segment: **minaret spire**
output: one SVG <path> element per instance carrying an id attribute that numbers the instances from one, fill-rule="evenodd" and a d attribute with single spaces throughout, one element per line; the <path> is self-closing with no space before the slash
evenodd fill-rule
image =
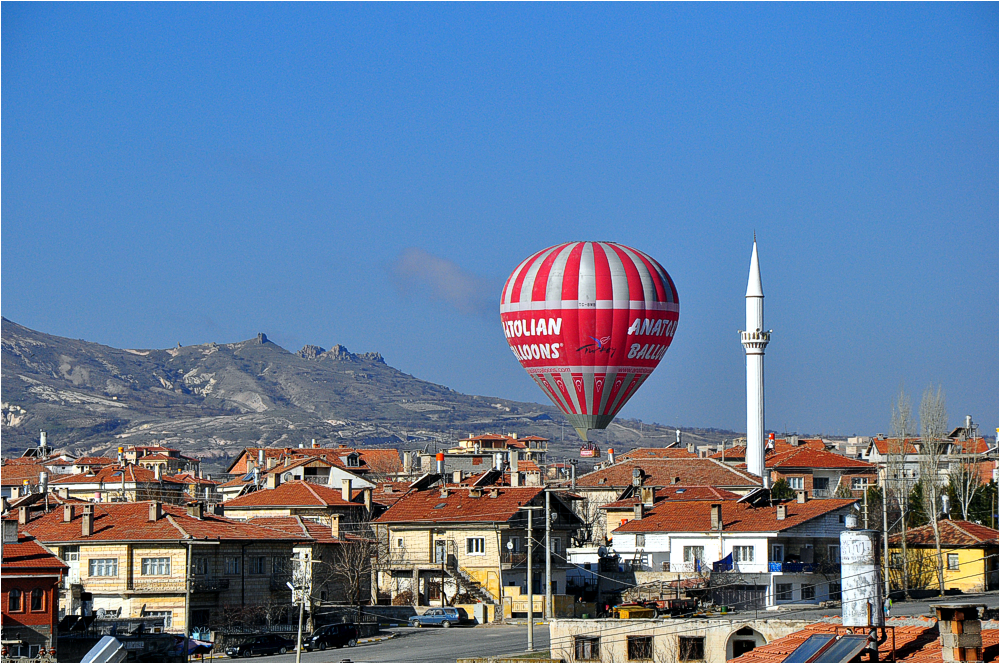
<path id="1" fill-rule="evenodd" d="M 747 406 L 747 442 L 746 459 L 748 472 L 763 478 L 765 473 L 764 452 L 764 382 L 763 359 L 765 349 L 770 339 L 770 331 L 765 331 L 763 321 L 763 294 L 755 232 L 751 257 L 746 296 L 746 329 L 740 332 L 742 344 L 746 354 Z"/>

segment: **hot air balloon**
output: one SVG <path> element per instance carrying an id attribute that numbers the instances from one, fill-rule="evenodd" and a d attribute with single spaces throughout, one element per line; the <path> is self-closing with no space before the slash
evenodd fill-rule
<path id="1" fill-rule="evenodd" d="M 501 294 L 501 319 L 505 336 L 515 357 L 586 442 L 588 429 L 604 429 L 655 368 L 670 345 L 676 330 L 679 310 L 677 291 L 670 277 L 660 264 L 640 251 L 613 242 L 569 242 L 538 251 L 517 266 L 508 279 Z"/>

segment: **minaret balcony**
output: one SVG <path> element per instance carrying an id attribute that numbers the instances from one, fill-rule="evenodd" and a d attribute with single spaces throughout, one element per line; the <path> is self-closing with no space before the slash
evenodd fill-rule
<path id="1" fill-rule="evenodd" d="M 740 331 L 741 341 L 744 346 L 747 350 L 752 349 L 764 349 L 770 341 L 770 337 L 771 331 L 754 330 L 756 331 Z"/>

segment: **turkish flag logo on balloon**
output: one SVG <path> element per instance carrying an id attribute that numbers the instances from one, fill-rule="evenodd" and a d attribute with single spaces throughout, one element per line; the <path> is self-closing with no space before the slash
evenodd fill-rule
<path id="1" fill-rule="evenodd" d="M 572 242 L 549 247 L 525 259 L 512 271 L 501 294 L 501 317 L 504 333 L 515 357 L 586 441 L 588 429 L 605 429 L 658 364 L 672 342 L 678 322 L 679 302 L 676 289 L 669 275 L 658 262 L 637 249 L 610 242 Z"/>

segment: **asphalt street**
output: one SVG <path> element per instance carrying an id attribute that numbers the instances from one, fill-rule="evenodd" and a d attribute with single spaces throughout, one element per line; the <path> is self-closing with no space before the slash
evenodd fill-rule
<path id="1" fill-rule="evenodd" d="M 458 658 L 495 656 L 523 652 L 527 646 L 527 626 L 514 626 L 471 628 L 390 628 L 396 634 L 393 639 L 367 644 L 361 644 L 353 648 L 330 649 L 323 652 L 302 652 L 302 662 L 339 662 L 347 660 L 354 662 L 455 662 Z M 536 625 L 534 631 L 535 650 L 547 650 L 549 641 L 548 626 Z M 271 662 L 295 662 L 294 652 L 281 656 L 273 656 L 258 658 Z"/>

